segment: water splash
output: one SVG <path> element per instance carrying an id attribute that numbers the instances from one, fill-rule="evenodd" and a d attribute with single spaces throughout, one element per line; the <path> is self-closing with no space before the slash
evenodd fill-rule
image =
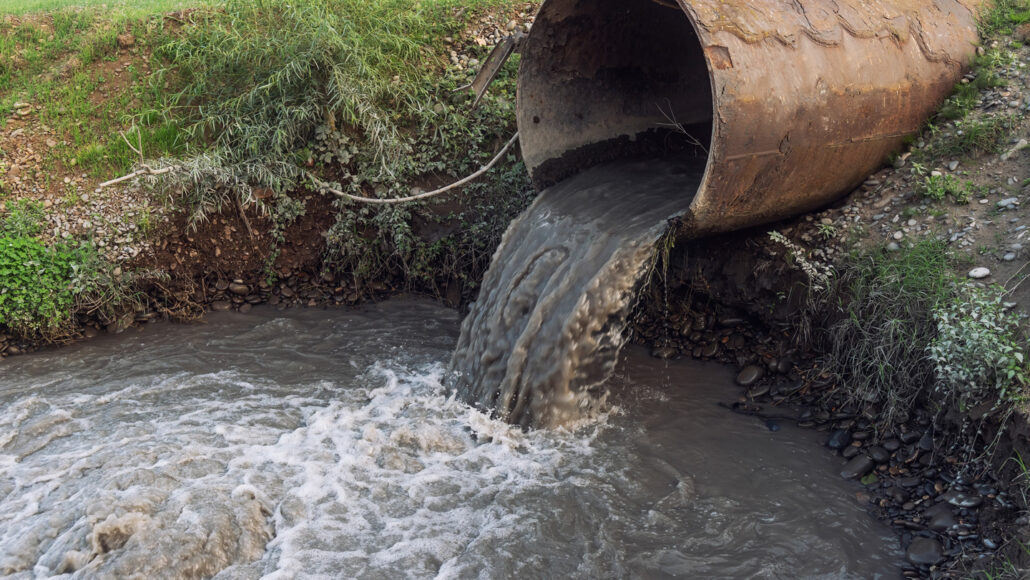
<path id="1" fill-rule="evenodd" d="M 685 212 L 699 184 L 704 164 L 652 160 L 593 168 L 542 192 L 533 205 L 509 227 L 484 279 L 480 295 L 463 324 L 461 336 L 451 364 L 459 397 L 503 420 L 526 427 L 549 427 L 569 424 L 589 414 L 603 402 L 602 382 L 611 374 L 625 338 L 623 330 L 638 287 L 654 253 L 654 244 L 667 228 L 667 220 Z"/>

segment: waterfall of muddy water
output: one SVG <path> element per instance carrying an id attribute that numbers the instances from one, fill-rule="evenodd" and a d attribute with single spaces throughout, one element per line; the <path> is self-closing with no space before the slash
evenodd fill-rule
<path id="1" fill-rule="evenodd" d="M 651 263 L 655 243 L 668 226 L 668 220 L 685 212 L 704 172 L 703 162 L 677 162 L 653 160 L 602 166 L 584 172 L 542 192 L 532 206 L 510 225 L 485 277 L 480 294 L 463 323 L 461 335 L 451 365 L 456 391 L 463 400 L 504 420 L 521 426 L 548 427 L 572 424 L 596 410 L 603 401 L 602 383 L 610 375 L 624 341 L 623 330 L 640 282 Z"/>
<path id="2" fill-rule="evenodd" d="M 817 450 L 816 434 L 787 426 L 773 434 L 759 421 L 725 412 L 713 404 L 736 393 L 727 369 L 684 361 L 657 363 L 637 349 L 628 349 L 612 382 L 611 410 L 577 431 L 521 429 L 493 419 L 449 397 L 441 379 L 457 337 L 458 319 L 454 312 L 426 302 L 394 301 L 353 311 L 277 311 L 259 308 L 247 314 L 215 314 L 202 326 L 159 326 L 0 362 L 0 576 L 27 579 L 69 574 L 74 578 L 498 578 L 513 577 L 870 578 L 896 575 L 892 533 L 864 513 L 851 496 L 859 488 L 834 475 L 838 465 Z"/>

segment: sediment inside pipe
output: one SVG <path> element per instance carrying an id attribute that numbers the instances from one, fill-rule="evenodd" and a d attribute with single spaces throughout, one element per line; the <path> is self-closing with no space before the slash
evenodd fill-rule
<path id="1" fill-rule="evenodd" d="M 687 157 L 707 156 L 712 137 L 713 102 L 712 85 L 704 50 L 687 15 L 673 2 L 650 0 L 600 0 L 592 3 L 573 0 L 550 0 L 544 4 L 534 24 L 531 40 L 524 49 L 520 71 L 518 106 L 523 155 L 536 185 L 543 188 L 586 168 L 620 159 Z M 695 192 L 687 190 L 684 194 L 684 211 Z"/>

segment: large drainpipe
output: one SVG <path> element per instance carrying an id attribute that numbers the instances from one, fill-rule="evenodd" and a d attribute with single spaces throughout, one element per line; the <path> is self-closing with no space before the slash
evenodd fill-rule
<path id="1" fill-rule="evenodd" d="M 708 156 L 705 174 L 698 192 L 684 192 L 686 235 L 694 237 L 756 225 L 814 209 L 857 185 L 918 129 L 957 82 L 975 53 L 977 0 L 677 0 L 545 0 L 522 50 L 518 97 L 518 118 L 523 156 L 536 186 L 544 187 L 590 165 L 622 157 L 647 155 L 671 150 L 670 134 Z"/>

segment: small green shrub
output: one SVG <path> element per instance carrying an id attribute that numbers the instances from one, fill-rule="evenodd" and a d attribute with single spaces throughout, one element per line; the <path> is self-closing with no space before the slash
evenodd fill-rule
<path id="1" fill-rule="evenodd" d="M 15 333 L 28 338 L 49 340 L 60 336 L 67 330 L 72 318 L 72 309 L 75 299 L 70 282 L 77 255 L 75 250 L 66 247 L 48 248 L 32 237 L 6 236 L 0 237 L 0 325 L 5 326 Z"/>
<path id="2" fill-rule="evenodd" d="M 953 176 L 946 174 L 925 176 L 924 183 L 923 195 L 932 199 L 940 201 L 950 196 L 956 204 L 968 204 L 971 200 L 974 194 L 980 193 L 980 189 L 971 181 L 961 181 Z"/>
<path id="3" fill-rule="evenodd" d="M 4 206 L 4 212 L 0 217 L 0 234 L 12 237 L 31 237 L 37 235 L 42 229 L 42 225 L 45 218 L 44 208 L 41 203 L 25 199 L 7 201 Z"/>
<path id="4" fill-rule="evenodd" d="M 933 313 L 938 332 L 926 349 L 935 369 L 936 382 L 934 390 L 943 405 L 965 412 L 979 406 L 989 406 L 984 412 L 1010 412 L 1014 406 L 1025 402 L 1030 381 L 1030 376 L 1020 344 L 1020 320 L 1008 312 L 1002 302 L 1002 295 L 995 290 L 965 288 L 958 294 L 962 299 L 935 306 Z"/>

